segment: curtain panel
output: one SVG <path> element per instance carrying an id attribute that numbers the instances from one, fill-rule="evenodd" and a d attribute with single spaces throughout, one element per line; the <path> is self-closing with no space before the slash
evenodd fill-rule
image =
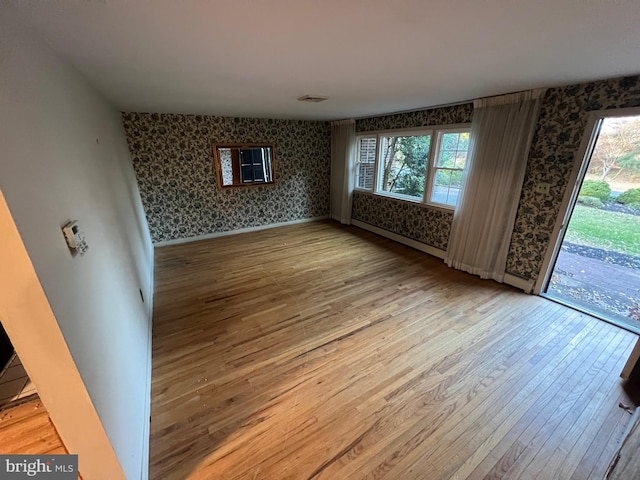
<path id="1" fill-rule="evenodd" d="M 469 160 L 463 172 L 461 197 L 454 216 L 445 262 L 450 266 L 473 274 L 503 282 L 510 240 L 513 230 L 524 177 L 528 154 L 545 88 L 520 93 L 475 100 L 471 128 Z"/>
<path id="2" fill-rule="evenodd" d="M 330 195 L 330 210 L 332 218 L 344 224 L 350 224 L 354 183 L 355 149 L 356 145 L 355 136 L 355 119 L 344 120 L 332 122 L 331 127 L 331 172 Z"/>

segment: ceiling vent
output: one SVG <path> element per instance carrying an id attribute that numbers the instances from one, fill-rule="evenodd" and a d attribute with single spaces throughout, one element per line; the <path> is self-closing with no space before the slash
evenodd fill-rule
<path id="1" fill-rule="evenodd" d="M 298 101 L 312 103 L 318 103 L 324 101 L 328 99 L 328 97 L 321 96 L 315 95 L 307 95 L 309 94 L 302 96 L 297 99 Z"/>

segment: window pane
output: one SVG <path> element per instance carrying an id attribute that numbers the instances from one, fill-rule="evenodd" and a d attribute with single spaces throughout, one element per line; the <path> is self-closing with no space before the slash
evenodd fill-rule
<path id="1" fill-rule="evenodd" d="M 437 170 L 434 176 L 434 184 L 432 192 L 431 201 L 437 203 L 455 206 L 457 203 L 460 191 L 462 172 L 461 170 Z"/>
<path id="2" fill-rule="evenodd" d="M 372 138 L 360 138 L 358 142 L 358 151 L 356 175 L 356 186 L 360 188 L 372 190 L 374 182 L 374 170 L 376 155 L 376 137 Z"/>
<path id="3" fill-rule="evenodd" d="M 382 158 L 379 175 L 379 190 L 418 198 L 422 198 L 425 186 L 425 178 L 431 139 L 430 135 L 422 136 L 390 136 L 382 137 Z"/>
<path id="4" fill-rule="evenodd" d="M 457 150 L 455 156 L 455 167 L 458 168 L 463 169 L 465 165 L 467 156 L 467 152 L 466 150 L 460 151 L 462 150 Z"/>
<path id="5" fill-rule="evenodd" d="M 469 132 L 447 133 L 442 132 L 440 138 L 440 149 L 437 153 L 436 164 L 436 171 L 434 175 L 433 186 L 431 197 L 431 201 L 437 203 L 454 206 L 457 204 L 461 185 L 462 173 L 466 163 L 469 144 Z"/>
<path id="6" fill-rule="evenodd" d="M 442 141 L 441 150 L 457 150 L 458 148 L 459 136 L 461 135 L 458 133 L 446 133 L 442 135 Z"/>
<path id="7" fill-rule="evenodd" d="M 434 183 L 431 200 L 436 203 L 447 204 L 448 194 L 451 181 L 451 172 L 448 170 L 437 170 L 434 176 Z"/>
<path id="8" fill-rule="evenodd" d="M 467 151 L 469 147 L 470 132 L 464 132 L 459 134 L 459 143 L 457 149 Z"/>
<path id="9" fill-rule="evenodd" d="M 442 167 L 447 167 L 451 168 L 456 166 L 456 161 L 461 154 L 465 155 L 468 148 L 468 133 L 442 133 L 441 140 L 440 151 L 438 157 L 437 166 Z M 463 142 L 463 137 L 467 138 Z"/>
<path id="10" fill-rule="evenodd" d="M 439 153 L 437 165 L 439 167 L 454 167 L 456 158 L 456 150 L 440 150 L 440 155 Z"/>

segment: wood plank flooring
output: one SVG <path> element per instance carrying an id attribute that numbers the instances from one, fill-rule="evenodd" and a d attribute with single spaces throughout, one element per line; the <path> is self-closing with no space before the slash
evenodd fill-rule
<path id="1" fill-rule="evenodd" d="M 638 395 L 618 378 L 637 336 L 547 300 L 450 269 L 439 260 L 354 227 L 343 227 L 331 222 L 317 222 L 161 248 L 156 251 L 150 475 L 152 479 L 590 479 L 601 479 L 631 416 L 617 405 L 619 401 L 634 407 Z"/>
<path id="2" fill-rule="evenodd" d="M 0 453 L 5 454 L 64 454 L 68 453 L 52 423 L 46 410 L 37 397 L 19 405 L 0 411 Z"/>

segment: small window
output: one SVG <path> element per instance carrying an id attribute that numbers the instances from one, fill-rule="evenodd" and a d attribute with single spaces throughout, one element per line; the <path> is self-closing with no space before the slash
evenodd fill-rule
<path id="1" fill-rule="evenodd" d="M 379 191 L 412 197 L 423 200 L 431 137 L 430 135 L 412 135 L 410 136 L 381 136 L 381 160 L 378 189 Z"/>
<path id="2" fill-rule="evenodd" d="M 458 132 L 439 132 L 439 147 L 434 166 L 433 187 L 431 193 L 431 202 L 452 206 L 456 206 L 459 198 L 463 170 L 466 163 L 469 144 L 469 131 L 462 131 Z"/>
<path id="3" fill-rule="evenodd" d="M 358 144 L 356 172 L 356 188 L 371 190 L 373 189 L 375 173 L 375 166 L 377 142 L 377 137 L 363 137 L 358 139 Z"/>
<path id="4" fill-rule="evenodd" d="M 258 148 L 246 148 L 240 150 L 241 180 L 242 184 L 253 183 L 264 183 L 270 181 L 270 170 L 269 166 L 270 162 L 269 150 L 266 148 L 260 147 Z"/>
<path id="5" fill-rule="evenodd" d="M 275 183 L 275 168 L 272 145 L 260 144 L 214 144 L 213 148 L 215 169 L 219 180 L 218 184 L 219 188 L 244 187 L 255 185 L 266 185 Z"/>

